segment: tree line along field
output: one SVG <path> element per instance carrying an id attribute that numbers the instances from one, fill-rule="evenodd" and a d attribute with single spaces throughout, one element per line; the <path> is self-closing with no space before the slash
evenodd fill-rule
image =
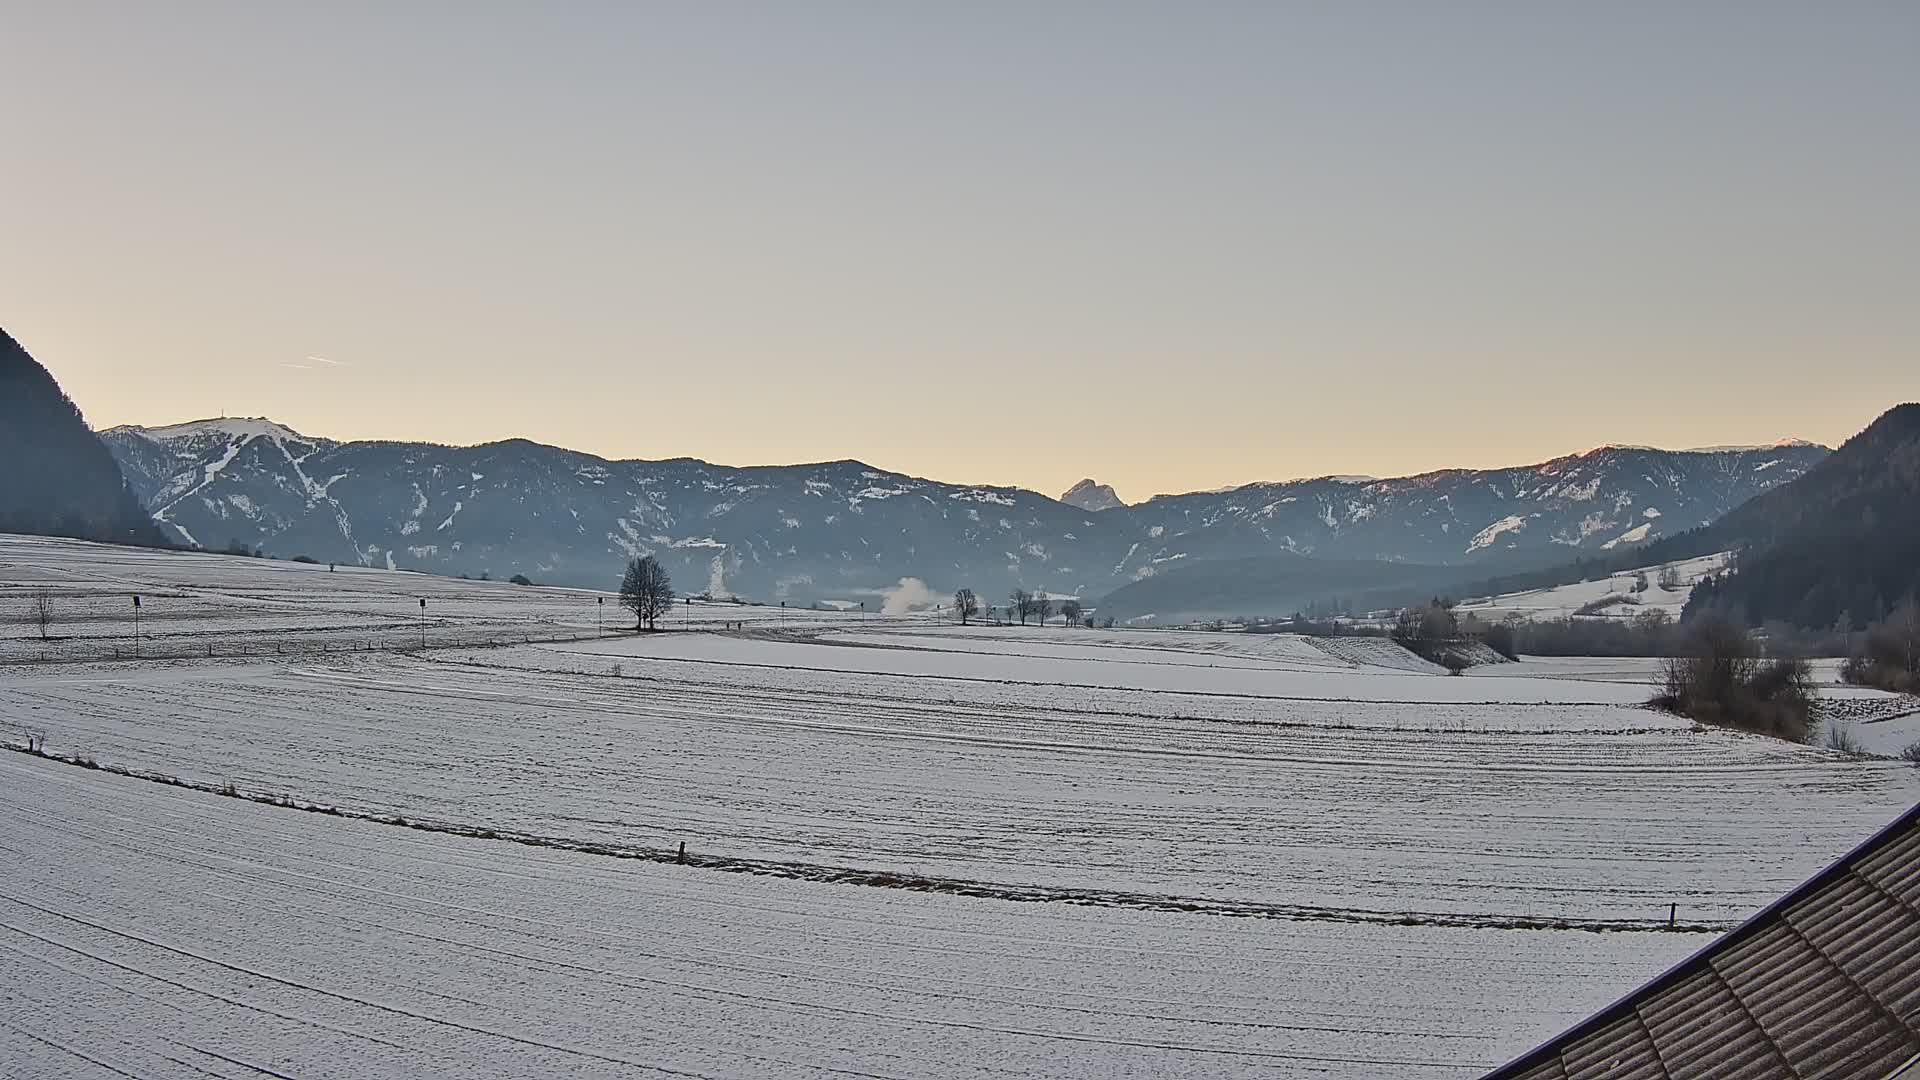
<path id="1" fill-rule="evenodd" d="M 83 634 L 0 663 L 0 738 L 49 755 L 0 754 L 9 835 L 0 839 L 0 986 L 0 1059 L 32 1062 L 35 1075 L 192 1075 L 264 1067 L 288 1075 L 804 1075 L 1473 1076 L 1629 989 L 1780 894 L 1920 798 L 1920 769 L 1694 725 L 1639 707 L 1647 692 L 1620 664 L 1524 663 L 1460 679 L 1391 656 L 1292 636 L 959 628 L 942 621 L 715 605 L 674 608 L 657 635 L 598 635 L 592 593 L 0 537 L 0 601 L 47 581 L 74 595 L 170 592 L 198 604 L 176 631 L 216 645 L 214 658 L 94 659 Z M 421 598 L 450 629 L 553 628 L 542 644 L 383 647 L 367 630 Z M 316 626 L 359 650 L 223 659 L 217 645 Z"/>

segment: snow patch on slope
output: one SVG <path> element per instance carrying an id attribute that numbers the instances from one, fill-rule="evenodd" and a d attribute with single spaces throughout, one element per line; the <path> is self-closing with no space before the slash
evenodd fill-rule
<path id="1" fill-rule="evenodd" d="M 1525 527 L 1527 519 L 1518 515 L 1510 515 L 1497 521 L 1476 533 L 1466 549 L 1469 553 L 1489 547 L 1504 533 L 1519 531 Z"/>

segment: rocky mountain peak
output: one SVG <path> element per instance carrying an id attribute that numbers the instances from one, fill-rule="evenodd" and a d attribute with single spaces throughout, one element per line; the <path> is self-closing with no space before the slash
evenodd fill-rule
<path id="1" fill-rule="evenodd" d="M 1086 511 L 1094 512 L 1119 507 L 1126 505 L 1110 485 L 1100 484 L 1089 477 L 1075 484 L 1059 497 L 1059 501 Z"/>

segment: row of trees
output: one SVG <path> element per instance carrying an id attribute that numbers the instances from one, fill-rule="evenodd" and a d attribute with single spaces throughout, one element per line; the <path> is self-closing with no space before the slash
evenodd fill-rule
<path id="1" fill-rule="evenodd" d="M 636 630 L 656 630 L 657 620 L 670 609 L 675 596 L 668 573 L 653 555 L 630 559 L 620 589 L 620 605 L 636 615 Z M 1069 627 L 1087 623 L 1085 609 L 1079 600 L 1071 598 L 1056 602 L 1049 596 L 1016 588 L 1010 595 L 1006 610 L 1008 619 L 1017 618 L 1023 626 L 1031 618 L 1042 625 L 1057 612 Z M 954 595 L 954 609 L 963 626 L 980 617 L 996 618 L 999 610 L 982 604 L 974 590 L 962 587 Z"/>
<path id="2" fill-rule="evenodd" d="M 1023 627 L 1031 617 L 1042 625 L 1057 611 L 1069 626 L 1079 626 L 1086 622 L 1086 612 L 1079 600 L 1070 598 L 1056 603 L 1051 597 L 1021 589 L 1016 589 L 1011 592 L 1005 612 L 1009 620 L 1017 618 Z M 962 625 L 967 625 L 976 618 L 998 619 L 999 610 L 991 606 L 983 606 L 977 594 L 970 588 L 960 588 L 954 595 L 955 611 Z"/>

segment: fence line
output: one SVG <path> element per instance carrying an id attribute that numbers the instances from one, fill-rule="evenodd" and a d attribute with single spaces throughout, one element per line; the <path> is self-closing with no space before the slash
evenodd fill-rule
<path id="1" fill-rule="evenodd" d="M 306 637 L 262 639 L 243 635 L 217 640 L 190 641 L 145 639 L 138 642 L 109 638 L 79 638 L 47 643 L 36 651 L 0 659 L 0 664 L 22 664 L 102 661 L 107 660 L 162 660 L 291 656 L 355 653 L 410 653 L 430 649 L 499 647 L 525 644 L 588 641 L 612 635 L 591 631 L 533 634 L 495 629 L 485 633 L 450 631 L 436 632 L 430 629 L 424 635 L 418 630 L 393 630 L 347 640 Z"/>

